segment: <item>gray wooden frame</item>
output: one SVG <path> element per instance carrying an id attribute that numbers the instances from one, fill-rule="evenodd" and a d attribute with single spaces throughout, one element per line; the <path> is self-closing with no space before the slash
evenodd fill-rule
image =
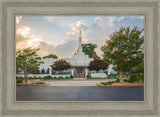
<path id="1" fill-rule="evenodd" d="M 159 67 L 160 63 L 159 62 L 159 36 L 160 32 L 159 32 L 160 1 L 158 0 L 98 0 L 45 0 L 47 1 L 39 0 L 0 0 L 0 26 L 1 24 L 0 33 L 0 88 L 1 86 L 0 95 L 0 116 L 14 117 L 21 116 L 38 116 L 36 117 L 43 116 L 45 117 L 50 116 L 75 116 L 105 116 L 120 117 L 125 116 L 142 117 L 146 116 L 155 117 L 159 117 L 160 115 L 158 111 L 160 108 L 160 101 L 159 90 L 160 86 L 159 71 L 160 73 Z M 16 87 L 15 82 L 15 46 L 16 48 L 15 39 L 15 15 L 143 15 L 145 18 L 145 88 L 145 100 L 140 102 L 136 101 L 96 101 L 69 101 L 71 102 L 63 101 L 37 101 L 19 102 L 15 101 L 15 91 Z"/>

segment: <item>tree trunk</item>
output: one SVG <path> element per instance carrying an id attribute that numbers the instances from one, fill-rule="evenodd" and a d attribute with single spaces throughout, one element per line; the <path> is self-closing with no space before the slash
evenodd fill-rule
<path id="1" fill-rule="evenodd" d="M 24 72 L 24 79 L 25 83 L 28 83 L 28 80 L 27 75 L 25 69 Z"/>
<path id="2" fill-rule="evenodd" d="M 120 77 L 119 75 L 120 81 L 121 82 L 123 82 L 123 70 L 120 70 L 119 73 Z"/>

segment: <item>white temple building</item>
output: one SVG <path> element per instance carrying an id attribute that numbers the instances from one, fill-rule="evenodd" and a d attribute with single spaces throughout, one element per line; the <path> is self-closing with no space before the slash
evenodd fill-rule
<path id="1" fill-rule="evenodd" d="M 71 58 L 64 58 L 64 60 L 65 60 L 69 63 L 71 64 L 71 69 L 70 71 L 74 78 L 86 78 L 89 72 L 88 68 L 89 64 L 93 59 L 94 58 L 89 58 L 89 56 L 84 54 L 83 50 L 82 52 L 81 39 L 81 32 L 80 30 L 79 42 L 79 46 L 77 51 L 76 54 L 71 56 Z M 46 72 L 49 67 L 50 71 L 49 69 L 50 73 L 48 74 L 52 76 L 53 75 L 53 71 L 50 65 L 53 65 L 55 61 L 59 60 L 60 59 L 46 58 L 41 60 L 44 62 L 44 63 L 40 65 L 40 72 L 43 68 Z M 102 73 L 98 73 L 98 76 L 96 77 L 106 77 L 106 75 L 111 73 L 115 73 L 115 72 L 112 68 L 113 65 L 109 65 L 109 68 L 106 70 L 104 70 L 108 73 L 107 74 L 102 71 Z M 92 76 L 96 75 L 94 73 L 94 71 L 90 71 L 95 75 Z"/>

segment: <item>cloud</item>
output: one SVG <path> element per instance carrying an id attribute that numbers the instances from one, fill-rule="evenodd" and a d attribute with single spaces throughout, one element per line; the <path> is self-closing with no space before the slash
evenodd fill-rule
<path id="1" fill-rule="evenodd" d="M 109 41 L 109 35 L 120 28 L 122 26 L 127 26 L 136 24 L 141 24 L 140 22 L 144 21 L 136 18 L 139 18 L 143 19 L 143 16 L 126 16 L 128 17 L 118 16 L 120 17 L 115 16 L 114 18 L 109 16 L 98 16 L 93 19 L 81 18 L 80 20 L 72 17 L 74 20 L 65 17 L 55 17 L 47 16 L 49 17 L 45 17 L 44 25 L 38 25 L 36 28 L 27 26 L 19 26 L 17 29 L 17 46 L 22 48 L 27 46 L 36 47 L 40 48 L 39 55 L 43 56 L 48 54 L 53 53 L 57 55 L 61 58 L 69 57 L 69 58 L 77 51 L 78 47 L 79 29 L 83 30 L 82 31 L 82 43 L 92 43 L 97 44 L 97 48 L 96 51 L 99 56 L 103 55 L 100 49 L 101 47 L 105 42 L 107 38 Z M 45 26 L 47 21 L 52 23 L 49 26 L 49 28 Z M 20 21 L 22 18 L 17 22 L 21 23 Z M 119 21 L 123 21 L 124 23 L 119 22 Z M 137 19 L 139 22 L 137 23 Z M 44 21 L 44 16 L 43 19 Z M 39 27 L 44 27 L 42 28 Z"/>
<path id="2" fill-rule="evenodd" d="M 144 19 L 144 16 L 130 16 L 130 18 L 137 18 Z"/>
<path id="3" fill-rule="evenodd" d="M 32 36 L 31 35 L 31 29 L 27 26 L 20 26 L 22 27 L 17 27 L 16 33 L 22 35 L 27 38 L 28 37 Z"/>
<path id="4" fill-rule="evenodd" d="M 118 22 L 124 19 L 126 17 L 118 17 L 117 20 Z"/>
<path id="5" fill-rule="evenodd" d="M 77 50 L 78 46 L 79 29 L 83 30 L 82 31 L 82 43 L 90 43 L 97 44 L 97 46 L 96 51 L 99 56 L 103 55 L 100 49 L 103 43 L 104 44 L 107 38 L 108 39 L 109 39 L 109 35 L 112 33 L 113 29 L 114 26 L 112 17 L 108 17 L 98 16 L 90 24 L 90 26 L 88 26 L 82 21 L 78 21 L 74 24 L 72 24 L 72 31 L 66 33 L 66 36 L 62 44 L 56 47 L 56 51 L 61 53 L 60 56 L 67 57 L 71 57 L 72 54 Z M 75 45 L 77 45 L 76 49 L 75 46 Z M 73 44 L 73 45 L 71 44 L 72 42 Z"/>
<path id="6" fill-rule="evenodd" d="M 65 42 L 78 39 L 78 33 L 73 31 L 74 32 L 67 32 L 64 40 L 63 41 L 64 44 Z"/>
<path id="7" fill-rule="evenodd" d="M 77 51 L 78 45 L 78 40 L 71 40 L 69 41 L 68 41 L 62 44 L 57 45 L 54 49 L 55 53 L 57 53 L 57 55 L 61 58 L 69 58 Z"/>
<path id="8" fill-rule="evenodd" d="M 44 18 L 49 22 L 53 22 L 54 18 L 55 17 L 49 16 L 45 16 Z"/>
<path id="9" fill-rule="evenodd" d="M 113 28 L 114 26 L 113 21 L 111 17 L 107 17 L 100 16 L 96 17 L 91 25 L 91 27 L 89 31 L 88 32 L 85 37 L 88 41 L 86 42 L 91 43 L 97 44 L 97 46 L 96 51 L 99 56 L 103 55 L 102 54 L 101 49 L 100 51 L 101 46 L 105 43 L 106 39 L 109 39 L 109 35 L 113 32 Z"/>
<path id="10" fill-rule="evenodd" d="M 89 31 L 89 27 L 85 25 L 85 23 L 81 21 L 77 21 L 77 22 L 71 25 L 70 26 L 72 30 L 71 32 L 66 32 L 66 35 L 64 41 L 63 40 L 64 43 L 68 41 L 74 40 L 78 40 L 79 38 L 79 28 L 82 32 L 82 36 L 85 37 L 85 34 L 86 36 L 88 29 Z M 83 38 L 82 42 L 86 42 L 88 40 L 84 39 Z"/>
<path id="11" fill-rule="evenodd" d="M 79 36 L 75 34 L 77 33 L 72 32 L 68 32 L 66 35 L 66 40 L 68 40 L 63 42 L 63 43 L 56 46 L 50 43 L 48 43 L 42 39 L 41 35 L 37 35 L 33 34 L 33 33 L 30 27 L 26 26 L 20 26 L 22 27 L 17 27 L 16 36 L 16 48 L 19 49 L 27 48 L 28 47 L 37 48 L 41 49 L 38 52 L 38 54 L 42 57 L 47 55 L 51 53 L 58 55 L 59 58 L 63 58 L 70 57 L 75 53 L 78 47 L 78 40 L 77 37 Z"/>
<path id="12" fill-rule="evenodd" d="M 73 31 L 78 32 L 79 32 L 79 29 L 83 31 L 87 31 L 88 29 L 88 28 L 83 21 L 78 21 L 72 28 Z"/>
<path id="13" fill-rule="evenodd" d="M 21 19 L 22 19 L 22 16 L 17 16 L 16 19 L 16 24 L 19 24 Z"/>
<path id="14" fill-rule="evenodd" d="M 16 47 L 17 49 L 21 49 L 29 47 L 35 48 L 39 48 L 41 50 L 38 53 L 39 55 L 43 57 L 44 56 L 45 56 L 51 53 L 54 53 L 54 47 L 56 47 L 52 44 L 47 43 L 47 42 L 41 39 L 43 38 L 39 35 L 36 35 L 32 33 L 31 28 L 27 26 L 23 26 L 21 27 L 17 27 L 16 38 Z"/>
<path id="15" fill-rule="evenodd" d="M 55 49 L 53 48 L 55 48 L 53 44 L 50 44 L 44 41 L 40 41 L 39 40 L 38 45 L 37 47 L 41 50 L 38 52 L 39 55 L 43 57 L 44 56 L 49 55 L 51 53 L 58 55 L 55 53 Z"/>
<path id="16" fill-rule="evenodd" d="M 95 18 L 93 22 L 91 22 L 90 26 L 88 26 L 82 21 L 78 21 L 74 24 L 72 24 L 72 30 L 71 32 L 67 32 L 66 35 L 65 39 L 64 39 L 63 43 L 58 46 L 55 47 L 56 50 L 59 55 L 59 56 L 66 57 L 71 57 L 76 50 L 77 50 L 78 46 L 79 29 L 83 30 L 82 31 L 82 43 L 90 43 L 97 44 L 97 46 L 96 51 L 99 56 L 103 55 L 100 49 L 102 45 L 102 43 L 103 45 L 108 37 L 109 39 L 109 35 L 112 33 L 114 24 L 113 23 L 113 19 L 111 17 L 107 17 L 99 16 Z M 76 46 L 77 44 L 77 48 Z"/>
<path id="17" fill-rule="evenodd" d="M 78 20 L 78 21 L 74 23 L 74 22 L 68 20 L 64 20 L 58 21 L 52 17 L 48 16 L 50 17 L 45 17 L 46 21 L 54 23 L 56 20 L 57 22 L 57 23 L 61 25 L 62 29 L 67 29 L 67 31 L 63 40 L 60 44 L 57 45 L 57 44 L 48 43 L 48 41 L 45 41 L 44 36 L 43 37 L 41 33 L 37 34 L 33 33 L 32 29 L 28 26 L 19 26 L 18 25 L 16 34 L 17 38 L 17 48 L 24 48 L 29 47 L 40 48 L 40 51 L 37 53 L 41 56 L 44 56 L 49 54 L 52 53 L 58 55 L 58 57 L 63 58 L 67 57 L 68 58 L 69 58 L 77 51 L 78 47 L 79 33 L 79 29 L 83 30 L 82 31 L 82 43 L 92 43 L 97 44 L 98 48 L 97 46 L 96 52 L 100 57 L 102 53 L 100 49 L 102 45 L 103 44 L 104 44 L 106 40 L 112 32 L 114 26 L 112 17 L 97 16 L 93 21 L 86 25 L 82 20 Z M 52 36 L 54 40 L 54 36 L 52 33 L 53 36 Z M 67 24 L 64 23 L 68 22 L 67 23 Z M 65 27 L 66 25 L 67 27 L 67 28 Z M 52 21 L 55 20 L 54 22 Z"/>

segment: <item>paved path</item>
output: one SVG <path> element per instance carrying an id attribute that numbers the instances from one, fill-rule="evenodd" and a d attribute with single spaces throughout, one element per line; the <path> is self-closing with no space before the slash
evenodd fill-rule
<path id="1" fill-rule="evenodd" d="M 107 87 L 89 86 L 17 86 L 16 93 L 16 97 L 17 101 L 143 101 L 144 99 L 144 88 L 142 87 Z"/>
<path id="2" fill-rule="evenodd" d="M 52 81 L 54 80 L 46 81 L 42 81 L 48 83 L 50 87 L 51 86 L 98 86 L 96 84 L 100 83 L 101 82 L 113 81 L 116 79 L 103 79 L 105 80 L 101 79 L 97 80 L 96 79 L 94 80 L 56 80 Z"/>

